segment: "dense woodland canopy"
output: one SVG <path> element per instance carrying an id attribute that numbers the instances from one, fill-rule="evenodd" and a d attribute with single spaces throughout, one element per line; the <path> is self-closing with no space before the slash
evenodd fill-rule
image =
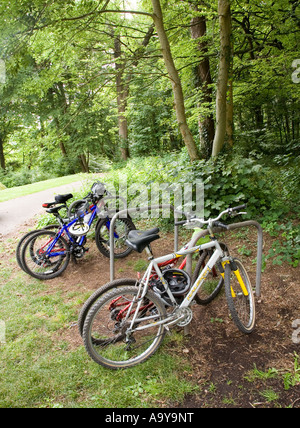
<path id="1" fill-rule="evenodd" d="M 300 66 L 299 38 L 300 26 L 300 2 L 295 0 L 140 0 L 133 2 L 122 0 L 2 0 L 0 6 L 1 26 L 0 53 L 1 65 L 5 64 L 6 73 L 0 84 L 0 180 L 10 186 L 9 177 L 17 171 L 23 171 L 23 182 L 28 171 L 34 171 L 38 178 L 77 172 L 100 171 L 106 163 L 151 155 L 165 155 L 171 152 L 187 152 L 186 160 L 209 159 L 222 152 L 234 151 L 244 156 L 250 152 L 272 158 L 280 156 L 287 160 L 300 154 L 299 122 Z"/>

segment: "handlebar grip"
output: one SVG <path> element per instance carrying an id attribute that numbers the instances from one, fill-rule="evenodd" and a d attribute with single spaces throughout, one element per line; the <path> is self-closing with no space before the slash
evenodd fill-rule
<path id="1" fill-rule="evenodd" d="M 239 211 L 239 210 L 247 208 L 247 204 L 244 204 L 236 207 L 230 208 L 234 211 Z"/>
<path id="2" fill-rule="evenodd" d="M 187 223 L 187 220 L 183 220 L 185 221 L 176 222 L 175 225 L 175 226 L 179 226 L 183 225 Z"/>

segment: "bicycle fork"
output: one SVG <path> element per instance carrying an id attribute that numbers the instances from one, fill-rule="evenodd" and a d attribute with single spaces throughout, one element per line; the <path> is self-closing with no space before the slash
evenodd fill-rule
<path id="1" fill-rule="evenodd" d="M 236 265 L 235 261 L 231 258 L 224 261 L 222 261 L 222 267 L 221 274 L 224 280 L 225 276 L 225 267 L 228 263 L 230 266 L 230 268 L 234 273 L 237 279 L 243 293 L 246 298 L 249 294 L 247 288 L 243 280 L 237 265 Z M 236 296 L 236 294 L 231 285 L 231 289 L 232 297 L 235 298 Z"/>

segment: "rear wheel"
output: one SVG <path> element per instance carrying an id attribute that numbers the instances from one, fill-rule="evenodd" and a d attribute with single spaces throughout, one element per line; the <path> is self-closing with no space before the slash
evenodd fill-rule
<path id="1" fill-rule="evenodd" d="M 21 269 L 25 270 L 24 269 L 22 262 L 22 251 L 23 247 L 26 243 L 35 233 L 39 231 L 39 230 L 35 230 L 29 232 L 22 237 L 19 242 L 16 249 L 16 258 L 17 262 Z M 57 230 L 58 230 L 60 226 L 58 225 L 49 225 L 40 230 Z"/>
<path id="2" fill-rule="evenodd" d="M 56 232 L 41 230 L 32 235 L 25 244 L 22 250 L 22 254 L 21 258 L 23 267 L 26 272 L 33 277 L 39 279 L 51 279 L 58 276 L 64 272 L 68 265 L 70 260 L 70 249 L 68 244 L 64 238 L 59 237 L 53 247 L 53 244 L 57 236 Z"/>
<path id="3" fill-rule="evenodd" d="M 90 310 L 85 321 L 83 331 L 83 338 L 86 349 L 91 358 L 97 363 L 105 367 L 112 369 L 127 368 L 132 367 L 147 360 L 159 347 L 165 335 L 165 331 L 164 326 L 157 323 L 166 317 L 166 311 L 163 303 L 152 291 L 148 291 L 142 302 L 138 297 L 138 287 L 122 287 L 105 294 Z M 131 326 L 133 319 L 135 321 L 132 327 Z M 134 318 L 137 310 L 137 317 Z"/>
<path id="4" fill-rule="evenodd" d="M 131 219 L 127 218 L 118 218 L 115 223 L 114 228 L 114 258 L 123 258 L 128 256 L 132 251 L 126 244 L 126 241 L 129 231 L 137 229 Z M 107 218 L 99 221 L 96 226 L 96 235 L 95 233 L 96 244 L 100 252 L 106 257 L 110 258 L 110 227 L 111 219 Z"/>
<path id="5" fill-rule="evenodd" d="M 78 211 L 84 211 L 84 209 L 86 205 L 87 200 L 81 199 L 83 200 L 77 200 L 71 203 L 68 209 L 67 215 L 69 219 L 78 217 L 79 215 Z"/>
<path id="6" fill-rule="evenodd" d="M 95 291 L 84 304 L 79 314 L 78 321 L 78 327 L 80 335 L 82 336 L 83 329 L 84 323 L 88 313 L 91 308 L 101 297 L 108 292 L 116 289 L 120 287 L 129 286 L 134 286 L 138 283 L 136 279 L 120 279 L 108 283 L 104 285 Z"/>

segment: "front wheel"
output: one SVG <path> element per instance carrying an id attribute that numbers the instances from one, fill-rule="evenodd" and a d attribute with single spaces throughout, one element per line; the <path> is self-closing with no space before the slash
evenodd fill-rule
<path id="1" fill-rule="evenodd" d="M 255 322 L 255 300 L 249 277 L 242 263 L 237 259 L 233 259 L 232 261 L 225 264 L 225 291 L 228 304 L 233 320 L 237 327 L 245 334 L 249 334 L 254 330 Z"/>
<path id="2" fill-rule="evenodd" d="M 209 273 L 206 277 L 202 285 L 195 296 L 195 302 L 200 305 L 207 305 L 213 301 L 219 294 L 222 288 L 224 281 L 216 265 Z M 204 251 L 200 257 L 194 270 L 192 280 L 192 285 L 196 282 L 201 272 L 205 267 L 211 256 L 211 252 Z"/>
<path id="3" fill-rule="evenodd" d="M 127 218 L 118 218 L 115 223 L 114 228 L 114 258 L 124 258 L 128 256 L 133 250 L 126 245 L 126 241 L 129 231 L 137 229 L 131 219 Z M 106 257 L 110 258 L 110 230 L 111 218 L 106 218 L 101 220 L 97 223 L 96 228 L 95 236 L 96 244 L 100 252 Z"/>
<path id="4" fill-rule="evenodd" d="M 114 369 L 127 368 L 132 367 L 147 360 L 159 347 L 162 342 L 166 332 L 163 325 L 158 323 L 166 318 L 166 311 L 163 303 L 150 289 L 142 300 L 138 296 L 139 288 L 126 286 L 107 293 L 95 303 L 88 313 L 84 324 L 83 333 L 83 339 L 86 350 L 92 359 L 97 363 L 107 368 Z"/>

